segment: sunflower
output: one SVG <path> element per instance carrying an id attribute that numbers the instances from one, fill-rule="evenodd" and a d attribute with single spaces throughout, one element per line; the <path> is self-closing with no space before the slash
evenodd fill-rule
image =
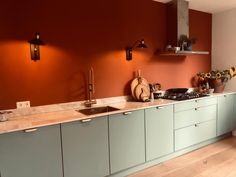
<path id="1" fill-rule="evenodd" d="M 201 73 L 197 73 L 197 76 L 202 80 L 206 79 L 205 78 L 205 73 L 203 72 L 199 72 Z"/>
<path id="2" fill-rule="evenodd" d="M 229 74 L 231 78 L 235 76 L 236 75 L 236 71 L 235 67 L 231 67 L 228 71 L 229 71 Z"/>
<path id="3" fill-rule="evenodd" d="M 205 73 L 205 77 L 204 75 L 205 78 L 210 78 L 211 77 L 211 73 Z"/>
<path id="4" fill-rule="evenodd" d="M 216 74 L 216 78 L 219 79 L 220 79 L 222 75 L 220 74 L 222 73 L 218 72 Z"/>

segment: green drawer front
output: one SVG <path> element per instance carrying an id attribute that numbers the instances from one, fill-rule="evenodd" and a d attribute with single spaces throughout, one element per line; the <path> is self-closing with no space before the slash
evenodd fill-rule
<path id="1" fill-rule="evenodd" d="M 212 97 L 214 98 L 206 98 L 198 100 L 198 107 L 201 107 L 211 105 L 216 105 L 217 103 L 217 97 Z"/>
<path id="2" fill-rule="evenodd" d="M 175 131 L 175 151 L 185 148 L 190 146 L 207 140 L 212 138 L 216 137 L 216 120 L 212 120 L 210 121 L 198 124 L 181 129 Z"/>
<path id="3" fill-rule="evenodd" d="M 183 103 L 178 103 L 174 105 L 174 111 L 176 112 L 192 109 L 197 107 L 201 107 L 206 106 L 213 105 L 217 104 L 217 98 L 213 97 L 215 98 L 206 98 L 200 99 L 189 101 L 187 101 Z"/>
<path id="4" fill-rule="evenodd" d="M 217 108 L 216 105 L 210 105 L 212 106 L 201 107 L 175 113 L 175 129 L 183 128 L 184 127 L 191 126 L 191 125 L 200 123 L 205 122 L 209 120 L 216 119 Z"/>

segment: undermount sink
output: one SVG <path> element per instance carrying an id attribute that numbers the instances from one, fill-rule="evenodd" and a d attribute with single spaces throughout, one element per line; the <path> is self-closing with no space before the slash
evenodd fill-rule
<path id="1" fill-rule="evenodd" d="M 75 110 L 83 114 L 88 115 L 92 115 L 101 113 L 105 113 L 115 111 L 120 110 L 120 109 L 109 106 L 105 106 L 101 107 L 97 107 L 85 109 L 77 110 Z"/>

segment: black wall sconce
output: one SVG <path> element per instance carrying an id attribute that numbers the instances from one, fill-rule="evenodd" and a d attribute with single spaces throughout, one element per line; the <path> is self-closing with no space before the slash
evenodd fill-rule
<path id="1" fill-rule="evenodd" d="M 140 48 L 147 48 L 147 46 L 144 41 L 144 39 L 140 40 L 137 40 L 132 47 L 127 47 L 126 50 L 126 60 L 130 61 L 131 59 L 132 61 L 132 51 L 135 47 Z M 137 44 L 138 42 L 138 46 Z"/>
<path id="2" fill-rule="evenodd" d="M 37 31 L 35 34 L 35 38 L 31 40 L 27 41 L 30 43 L 30 47 L 31 59 L 35 61 L 40 60 L 40 45 L 45 45 L 45 43 L 40 39 L 40 35 Z"/>

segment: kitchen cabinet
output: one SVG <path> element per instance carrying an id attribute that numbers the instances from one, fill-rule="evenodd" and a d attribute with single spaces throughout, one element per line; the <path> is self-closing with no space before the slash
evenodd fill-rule
<path id="1" fill-rule="evenodd" d="M 217 128 L 217 135 L 219 136 L 229 132 L 233 130 L 234 126 L 233 127 L 234 121 L 234 95 L 223 95 L 218 97 L 218 111 Z"/>
<path id="2" fill-rule="evenodd" d="M 174 104 L 175 109 L 174 113 L 175 145 L 175 151 L 177 151 L 193 145 L 196 144 L 200 143 L 209 139 L 216 137 L 216 128 L 217 106 L 217 98 L 206 98 L 199 100 L 195 100 L 183 103 L 179 103 L 175 105 Z"/>
<path id="3" fill-rule="evenodd" d="M 58 125 L 34 129 L 24 131 L 20 131 L 12 133 L 0 134 L 0 141 L 1 143 L 0 148 L 0 165 L 1 177 L 63 177 L 62 166 L 61 145 L 60 130 L 60 126 Z"/>
<path id="4" fill-rule="evenodd" d="M 108 117 L 106 116 L 90 120 L 79 121 L 67 123 L 61 125 L 62 137 L 63 156 L 64 164 L 64 177 L 101 177 L 109 175 L 109 161 L 108 138 Z"/>
<path id="5" fill-rule="evenodd" d="M 60 125 L 49 126 L 10 133 L 0 134 L 0 177 L 103 177 L 113 174 L 122 176 L 129 168 L 147 166 L 170 154 L 177 155 L 183 154 L 183 148 L 188 152 L 188 147 L 194 148 L 200 143 L 214 138 L 231 131 L 236 123 L 236 106 L 235 102 L 236 96 L 235 94 L 222 95 L 191 100 L 176 102 L 172 105 L 167 105 L 148 108 L 144 110 L 138 110 L 78 121 L 63 123 Z"/>
<path id="6" fill-rule="evenodd" d="M 109 117 L 109 129 L 110 151 L 110 163 L 111 173 L 113 173 L 132 167 L 145 162 L 145 135 L 144 114 L 144 110 L 139 110 L 137 111 L 127 112 L 119 114 L 111 115 Z"/>
<path id="7" fill-rule="evenodd" d="M 205 122 L 197 123 L 193 125 L 189 126 L 185 128 L 179 129 L 175 131 L 175 150 L 179 150 L 190 146 L 204 141 L 212 138 L 216 137 L 216 120 L 212 120 Z"/>
<path id="8" fill-rule="evenodd" d="M 173 105 L 169 105 L 169 106 L 158 107 L 150 108 L 145 110 L 145 114 L 146 134 L 146 160 L 149 161 L 154 159 L 171 153 L 174 151 L 174 147 L 173 142 L 174 141 L 173 134 L 174 129 L 173 124 Z"/>
<path id="9" fill-rule="evenodd" d="M 208 105 L 210 106 L 198 107 L 184 111 L 178 112 L 175 113 L 175 129 L 178 129 L 193 125 L 201 122 L 205 122 L 211 120 L 216 119 L 217 107 L 216 105 Z"/>
<path id="10" fill-rule="evenodd" d="M 233 114 L 234 126 L 234 130 L 236 130 L 236 94 L 232 94 L 234 95 L 234 110 Z"/>
<path id="11" fill-rule="evenodd" d="M 179 102 L 174 105 L 174 111 L 177 112 L 193 109 L 200 107 L 202 107 L 212 105 L 216 105 L 217 103 L 217 97 L 205 97 L 205 98 L 193 100 L 189 100 L 185 102 Z"/>

